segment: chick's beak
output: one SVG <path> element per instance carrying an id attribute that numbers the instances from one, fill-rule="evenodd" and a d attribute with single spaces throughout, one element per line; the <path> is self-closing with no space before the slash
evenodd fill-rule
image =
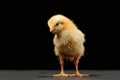
<path id="1" fill-rule="evenodd" d="M 50 32 L 53 32 L 55 29 L 55 27 L 51 27 L 50 30 Z"/>

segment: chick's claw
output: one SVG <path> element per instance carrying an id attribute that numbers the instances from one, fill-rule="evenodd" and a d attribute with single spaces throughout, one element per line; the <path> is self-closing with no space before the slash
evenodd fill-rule
<path id="1" fill-rule="evenodd" d="M 78 73 L 80 74 L 72 74 L 68 76 L 77 77 L 88 77 L 90 75 L 88 74 L 82 74 Z"/>
<path id="2" fill-rule="evenodd" d="M 68 77 L 68 74 L 62 73 L 53 75 L 55 77 Z"/>

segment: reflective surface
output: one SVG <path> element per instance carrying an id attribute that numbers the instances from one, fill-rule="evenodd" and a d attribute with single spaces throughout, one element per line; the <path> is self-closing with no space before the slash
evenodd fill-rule
<path id="1" fill-rule="evenodd" d="M 52 75 L 60 72 L 58 71 L 60 70 L 0 70 L 0 80 L 120 80 L 120 70 L 80 70 L 81 73 L 86 73 L 92 75 L 89 77 L 53 77 Z M 71 74 L 75 72 L 72 70 L 65 70 L 66 73 Z"/>

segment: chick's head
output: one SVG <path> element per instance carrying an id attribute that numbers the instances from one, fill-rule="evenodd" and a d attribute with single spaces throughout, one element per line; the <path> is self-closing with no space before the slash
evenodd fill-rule
<path id="1" fill-rule="evenodd" d="M 55 34 L 61 32 L 63 29 L 64 31 L 65 26 L 66 27 L 68 20 L 65 16 L 61 15 L 54 15 L 56 16 L 52 16 L 48 21 L 48 25 L 50 29 L 50 33 L 51 32 Z"/>

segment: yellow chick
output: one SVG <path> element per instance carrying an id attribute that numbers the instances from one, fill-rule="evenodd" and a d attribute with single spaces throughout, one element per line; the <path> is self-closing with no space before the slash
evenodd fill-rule
<path id="1" fill-rule="evenodd" d="M 89 74 L 81 74 L 78 69 L 79 58 L 80 60 L 81 58 L 84 54 L 84 50 L 85 50 L 84 46 L 85 38 L 85 34 L 81 33 L 83 32 L 79 30 L 72 20 L 71 20 L 63 15 L 59 14 L 52 16 L 48 21 L 48 25 L 50 29 L 50 32 L 55 34 L 53 41 L 54 45 L 54 50 L 57 57 L 58 55 L 60 62 L 61 68 L 61 72 L 58 74 L 52 75 L 55 76 L 75 76 L 79 77 L 78 76 L 82 77 L 85 76 L 89 76 Z M 75 67 L 75 73 L 73 74 L 66 74 L 64 71 L 64 59 L 66 59 L 73 60 Z"/>

